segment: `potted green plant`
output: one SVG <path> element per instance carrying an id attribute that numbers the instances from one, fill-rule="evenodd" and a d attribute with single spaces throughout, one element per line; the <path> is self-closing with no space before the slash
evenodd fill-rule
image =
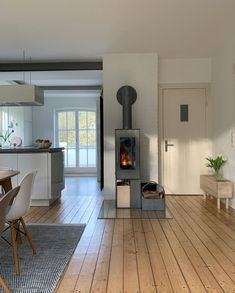
<path id="1" fill-rule="evenodd" d="M 13 129 L 9 130 L 9 127 L 8 129 L 0 134 L 0 139 L 1 137 L 2 141 L 1 145 L 4 146 L 9 146 L 10 144 L 10 143 L 9 139 L 11 135 L 14 131 Z"/>
<path id="2" fill-rule="evenodd" d="M 216 158 L 208 157 L 206 159 L 208 162 L 206 166 L 209 168 L 211 168 L 213 170 L 214 176 L 216 180 L 222 180 L 223 178 L 221 171 L 221 167 L 228 161 L 221 156 L 223 155 L 218 155 Z"/>

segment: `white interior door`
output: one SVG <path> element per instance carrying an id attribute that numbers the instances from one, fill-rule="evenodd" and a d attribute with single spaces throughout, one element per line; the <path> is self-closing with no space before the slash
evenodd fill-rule
<path id="1" fill-rule="evenodd" d="M 164 89 L 163 92 L 163 153 L 163 183 L 167 194 L 200 194 L 201 192 L 199 184 L 200 173 L 201 174 L 206 172 L 205 159 L 209 153 L 209 145 L 207 137 L 206 96 L 206 89 Z"/>

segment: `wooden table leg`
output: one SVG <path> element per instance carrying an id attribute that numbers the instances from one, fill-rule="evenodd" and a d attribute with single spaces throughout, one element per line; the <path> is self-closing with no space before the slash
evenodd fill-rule
<path id="1" fill-rule="evenodd" d="M 220 199 L 218 197 L 217 202 L 217 208 L 220 209 Z"/>
<path id="2" fill-rule="evenodd" d="M 6 193 L 12 189 L 12 187 L 11 178 L 7 178 L 9 179 L 5 179 L 5 180 L 1 182 L 1 184 L 5 192 Z"/>

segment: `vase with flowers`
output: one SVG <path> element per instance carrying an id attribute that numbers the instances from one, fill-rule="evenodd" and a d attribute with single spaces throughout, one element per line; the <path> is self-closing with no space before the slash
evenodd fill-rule
<path id="1" fill-rule="evenodd" d="M 205 159 L 208 161 L 208 162 L 206 166 L 209 168 L 211 168 L 213 170 L 213 174 L 215 178 L 217 181 L 222 180 L 223 180 L 222 169 L 221 169 L 223 165 L 228 161 L 221 156 L 223 155 L 219 155 L 215 158 L 209 157 Z"/>
<path id="2" fill-rule="evenodd" d="M 10 145 L 10 137 L 14 131 L 12 128 L 10 131 L 9 127 L 6 131 L 4 131 L 0 134 L 1 142 L 2 147 L 9 147 Z"/>

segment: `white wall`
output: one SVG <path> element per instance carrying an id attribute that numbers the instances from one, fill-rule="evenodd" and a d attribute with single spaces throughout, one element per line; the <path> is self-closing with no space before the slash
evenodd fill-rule
<path id="1" fill-rule="evenodd" d="M 212 99 L 210 90 L 211 78 L 212 73 L 211 72 L 211 58 L 206 58 L 186 59 L 180 58 L 182 59 L 159 59 L 159 82 L 163 87 L 167 85 L 171 86 L 174 85 L 189 87 L 193 86 L 206 88 L 207 96 L 207 122 L 208 144 L 208 148 L 211 148 L 211 139 L 213 126 L 212 119 L 213 114 L 212 103 Z"/>
<path id="2" fill-rule="evenodd" d="M 158 180 L 158 171 L 157 167 L 158 161 L 158 138 L 157 131 L 158 127 L 157 114 L 158 84 L 158 58 L 157 54 L 106 54 L 103 59 L 103 76 L 104 98 L 104 188 L 103 193 L 106 198 L 114 198 L 115 194 L 115 129 L 122 128 L 122 107 L 118 102 L 116 98 L 116 94 L 120 86 L 129 85 L 135 88 L 137 92 L 137 101 L 133 105 L 132 120 L 133 118 L 132 128 L 140 128 L 141 136 L 140 138 L 141 142 L 140 148 L 141 158 L 141 180 Z"/>
<path id="3" fill-rule="evenodd" d="M 213 154 L 221 154 L 228 159 L 228 160 L 223 169 L 225 177 L 235 182 L 235 148 L 234 143 L 232 146 L 232 135 L 235 140 L 235 92 L 234 94 L 235 80 L 234 68 L 235 60 L 235 38 L 223 43 L 223 46 L 212 59 L 212 90 L 214 119 L 213 120 Z M 235 197 L 229 202 L 235 209 Z"/>
<path id="4" fill-rule="evenodd" d="M 85 96 L 83 97 L 72 97 L 68 98 L 60 97 L 56 98 L 52 97 L 48 97 L 44 98 L 44 106 L 37 107 L 33 107 L 33 142 L 38 138 L 50 139 L 55 147 L 54 136 L 54 113 L 56 109 L 69 109 L 73 108 L 74 109 L 78 108 L 91 109 L 96 109 L 96 103 L 97 97 L 89 97 Z"/>
<path id="5" fill-rule="evenodd" d="M 205 58 L 203 59 L 159 59 L 159 83 L 211 83 L 211 58 Z"/>

